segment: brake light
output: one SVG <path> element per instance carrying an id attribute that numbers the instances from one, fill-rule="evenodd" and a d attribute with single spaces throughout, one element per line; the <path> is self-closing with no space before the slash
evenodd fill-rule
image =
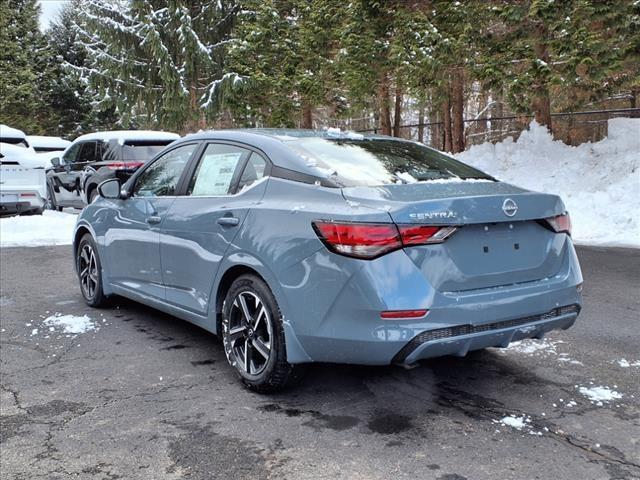
<path id="1" fill-rule="evenodd" d="M 568 213 L 565 213 L 560 215 L 548 218 L 545 219 L 546 223 L 551 227 L 551 229 L 557 233 L 566 233 L 569 235 L 571 235 L 572 226 L 570 217 Z"/>
<path id="2" fill-rule="evenodd" d="M 133 161 L 129 162 L 113 162 L 106 164 L 106 167 L 113 170 L 121 170 L 136 169 L 142 166 L 145 162 L 137 161 Z"/>
<path id="3" fill-rule="evenodd" d="M 21 197 L 35 198 L 36 196 L 36 194 L 34 193 L 21 193 L 20 196 Z"/>
<path id="4" fill-rule="evenodd" d="M 407 246 L 441 243 L 456 231 L 456 227 L 449 227 L 418 225 L 397 225 L 390 223 L 355 223 L 324 221 L 316 221 L 312 223 L 317 234 L 330 251 L 350 257 L 365 259 L 372 259 Z"/>

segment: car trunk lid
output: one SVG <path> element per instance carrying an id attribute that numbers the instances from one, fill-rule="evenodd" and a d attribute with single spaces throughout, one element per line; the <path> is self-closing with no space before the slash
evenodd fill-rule
<path id="1" fill-rule="evenodd" d="M 386 210 L 393 221 L 399 225 L 413 224 L 458 226 L 456 233 L 441 244 L 405 247 L 406 252 L 438 291 L 457 292 L 539 280 L 553 276 L 560 270 L 566 236 L 557 234 L 540 224 L 540 220 L 564 213 L 564 205 L 558 196 L 524 190 L 506 183 L 487 181 L 446 181 L 372 187 L 343 188 L 344 199 L 365 208 Z"/>

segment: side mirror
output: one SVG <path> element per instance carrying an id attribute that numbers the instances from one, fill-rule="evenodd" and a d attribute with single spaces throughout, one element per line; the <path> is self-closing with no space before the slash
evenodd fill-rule
<path id="1" fill-rule="evenodd" d="M 59 157 L 53 157 L 55 158 L 51 158 L 50 161 L 53 166 L 54 167 L 58 168 L 61 164 L 61 161 Z"/>
<path id="2" fill-rule="evenodd" d="M 109 199 L 117 199 L 121 198 L 120 191 L 120 184 L 119 180 L 115 179 L 109 179 L 99 184 L 98 188 L 98 192 L 101 197 Z"/>

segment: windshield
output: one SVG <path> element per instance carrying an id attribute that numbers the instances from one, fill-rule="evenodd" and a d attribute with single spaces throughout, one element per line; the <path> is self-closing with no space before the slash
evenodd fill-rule
<path id="1" fill-rule="evenodd" d="M 411 183 L 452 179 L 475 179 L 494 180 L 488 175 L 462 163 L 437 151 L 416 143 L 382 139 L 332 139 L 312 137 L 294 139 L 286 144 L 299 153 L 309 166 L 319 169 L 321 173 L 327 175 L 342 187 L 383 185 L 395 183 Z"/>

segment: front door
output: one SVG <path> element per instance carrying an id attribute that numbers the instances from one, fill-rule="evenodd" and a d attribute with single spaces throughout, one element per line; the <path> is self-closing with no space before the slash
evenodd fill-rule
<path id="1" fill-rule="evenodd" d="M 70 147 L 61 158 L 60 165 L 56 166 L 50 174 L 52 179 L 56 202 L 60 206 L 68 206 L 81 208 L 84 204 L 80 195 L 79 184 L 80 179 L 83 169 L 90 163 L 96 161 L 96 141 L 87 141 L 85 142 L 80 142 Z"/>
<path id="2" fill-rule="evenodd" d="M 162 283 L 159 240 L 162 222 L 168 210 L 175 200 L 176 190 L 189 159 L 198 146 L 194 143 L 180 146 L 169 151 L 151 163 L 136 177 L 131 196 L 124 200 L 120 200 L 118 214 L 106 234 L 105 241 L 111 282 L 116 286 L 138 295 L 164 300 L 165 296 L 165 289 Z"/>
<path id="3" fill-rule="evenodd" d="M 231 144 L 209 143 L 204 151 L 186 188 L 185 195 L 179 196 L 170 208 L 161 228 L 161 257 L 167 302 L 203 316 L 207 314 L 211 299 L 213 284 L 221 261 L 229 245 L 238 233 L 250 207 L 263 199 L 266 182 L 257 183 L 265 174 L 267 163 L 263 157 L 243 147 Z"/>

